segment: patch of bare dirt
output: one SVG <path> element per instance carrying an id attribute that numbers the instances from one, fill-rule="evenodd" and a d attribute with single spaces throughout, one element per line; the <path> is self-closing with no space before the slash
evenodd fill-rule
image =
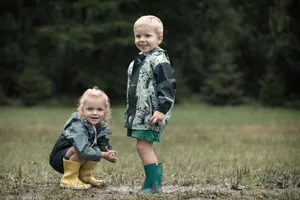
<path id="1" fill-rule="evenodd" d="M 297 195 L 300 199 L 300 188 L 292 189 L 280 189 L 278 188 L 274 189 L 252 188 L 245 188 L 241 190 L 237 190 L 224 186 L 201 185 L 193 186 L 182 186 L 168 185 L 163 187 L 163 194 L 150 194 L 143 196 L 143 194 L 134 195 L 130 195 L 128 191 L 138 190 L 138 187 L 124 186 L 108 186 L 104 188 L 93 188 L 84 191 L 60 189 L 59 187 L 53 188 L 42 187 L 30 188 L 25 193 L 16 195 L 10 195 L 5 198 L 7 200 L 16 200 L 14 199 L 25 200 L 63 199 L 86 200 L 99 200 L 103 199 L 108 200 L 127 199 L 131 200 L 144 199 L 154 200 L 159 199 L 168 199 L 172 200 L 181 199 L 200 200 L 201 199 L 205 200 L 212 199 L 244 199 L 248 200 L 261 199 L 277 199 L 292 190 L 293 192 L 293 199 L 297 199 Z"/>

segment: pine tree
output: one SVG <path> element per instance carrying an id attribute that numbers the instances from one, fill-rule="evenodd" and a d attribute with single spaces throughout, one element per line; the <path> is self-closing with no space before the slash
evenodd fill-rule
<path id="1" fill-rule="evenodd" d="M 206 19 L 208 22 L 208 28 L 206 36 L 207 40 L 205 44 L 204 51 L 205 64 L 204 69 L 204 79 L 203 83 L 200 87 L 203 97 L 203 99 L 209 103 L 220 105 L 231 104 L 238 104 L 242 102 L 243 95 L 242 84 L 242 73 L 240 71 L 236 61 L 238 54 L 235 48 L 237 42 L 239 38 L 240 28 L 240 22 L 238 13 L 233 8 L 230 1 L 217 1 L 208 3 L 209 7 L 208 12 L 210 15 L 206 14 Z"/>
<path id="2" fill-rule="evenodd" d="M 218 60 L 213 64 L 208 67 L 208 71 L 206 75 L 207 75 L 202 88 L 201 89 L 203 93 L 203 97 L 207 102 L 218 105 L 230 104 L 233 105 L 241 103 L 243 98 L 242 81 L 242 73 L 238 72 L 237 65 L 233 64 L 232 57 L 230 53 L 223 52 Z"/>

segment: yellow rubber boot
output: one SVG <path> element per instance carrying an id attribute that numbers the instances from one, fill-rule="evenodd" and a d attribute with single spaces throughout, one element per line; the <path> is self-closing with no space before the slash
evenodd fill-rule
<path id="1" fill-rule="evenodd" d="M 75 189 L 87 189 L 91 187 L 91 185 L 83 183 L 83 182 L 79 180 L 78 176 L 80 167 L 80 163 L 69 160 L 64 159 L 63 161 L 64 169 L 64 173 L 62 178 L 61 179 L 60 185 L 62 188 Z"/>
<path id="2" fill-rule="evenodd" d="M 94 177 L 92 173 L 95 168 L 98 162 L 88 161 L 80 168 L 79 174 L 79 178 L 82 182 L 93 185 L 99 186 L 103 186 L 107 183 L 103 180 L 99 180 Z"/>

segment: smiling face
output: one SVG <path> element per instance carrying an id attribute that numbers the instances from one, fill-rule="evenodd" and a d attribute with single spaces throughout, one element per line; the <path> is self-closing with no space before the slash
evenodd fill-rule
<path id="1" fill-rule="evenodd" d="M 142 52 L 147 52 L 158 46 L 162 41 L 162 36 L 158 35 L 153 28 L 145 26 L 139 26 L 134 29 L 134 34 L 136 47 Z"/>
<path id="2" fill-rule="evenodd" d="M 85 100 L 84 104 L 82 108 L 83 115 L 86 120 L 93 125 L 96 125 L 105 120 L 105 109 L 106 111 L 105 103 L 105 99 L 100 97 L 94 97 L 88 96 Z"/>

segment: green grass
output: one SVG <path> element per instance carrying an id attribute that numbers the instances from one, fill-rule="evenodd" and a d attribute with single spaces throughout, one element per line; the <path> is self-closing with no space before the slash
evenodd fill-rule
<path id="1" fill-rule="evenodd" d="M 226 198 L 230 199 L 243 197 L 269 199 L 297 199 L 300 195 L 300 111 L 279 108 L 273 109 L 249 106 L 233 107 L 217 107 L 190 105 L 190 106 L 175 106 L 170 122 L 162 135 L 160 144 L 154 144 L 154 150 L 160 161 L 164 162 L 164 179 L 163 183 L 166 193 L 152 196 L 129 196 L 122 192 L 115 191 L 116 195 L 105 194 L 99 189 L 91 189 L 95 197 L 102 195 L 107 195 L 105 199 L 184 199 L 200 197 L 207 198 Z M 0 185 L 0 195 L 10 199 L 25 197 L 33 199 L 54 199 L 68 199 L 75 195 L 83 198 L 92 199 L 90 192 L 63 190 L 59 188 L 60 175 L 51 168 L 48 163 L 49 154 L 67 119 L 75 109 L 69 108 L 47 108 L 43 107 L 29 108 L 18 108 L 2 107 L 0 119 Z M 112 135 L 111 140 L 112 145 L 118 152 L 119 160 L 115 165 L 102 160 L 95 171 L 95 176 L 103 178 L 109 182 L 109 187 L 136 187 L 141 185 L 143 181 L 143 168 L 135 149 L 135 140 L 126 137 L 126 132 L 123 122 L 124 107 L 113 107 L 113 118 L 111 122 Z M 238 185 L 242 185 L 247 188 L 241 193 L 229 188 Z M 171 191 L 170 187 L 189 188 L 185 192 L 178 189 Z M 195 192 L 192 188 L 198 188 Z M 39 195 L 35 196 L 37 190 Z"/>

